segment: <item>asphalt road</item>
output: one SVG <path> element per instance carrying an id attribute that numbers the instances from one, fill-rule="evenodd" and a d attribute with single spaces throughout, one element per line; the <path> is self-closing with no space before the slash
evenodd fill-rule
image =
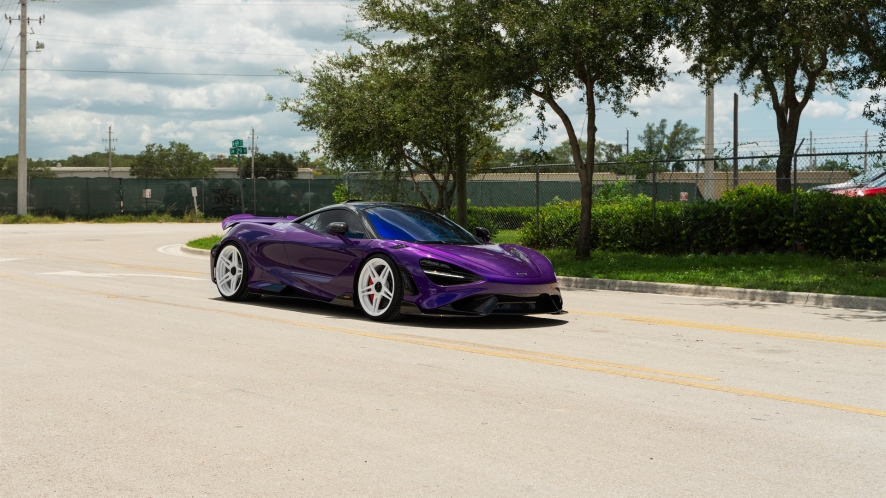
<path id="1" fill-rule="evenodd" d="M 208 278 L 207 260 L 166 247 L 219 231 L 217 225 L 132 224 L 110 225 L 0 225 L 0 496 L 867 496 L 886 497 L 886 313 L 602 291 L 565 291 L 567 315 L 496 319 L 413 319 L 388 325 L 371 322 L 354 311 L 311 302 L 268 299 L 246 304 L 223 302 Z"/>

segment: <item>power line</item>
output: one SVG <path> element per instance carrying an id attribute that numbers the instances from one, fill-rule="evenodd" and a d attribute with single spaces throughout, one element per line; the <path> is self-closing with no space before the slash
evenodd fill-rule
<path id="1" fill-rule="evenodd" d="M 92 4 L 115 5 L 140 5 L 163 6 L 229 6 L 234 7 L 257 6 L 268 6 L 291 7 L 319 5 L 334 6 L 338 6 L 352 8 L 352 7 L 336 2 L 304 2 L 300 1 L 296 2 L 234 3 L 228 2 L 222 3 L 214 2 L 186 3 L 172 2 L 120 1 L 80 0 L 71 0 L 63 2 L 65 4 Z"/>
<path id="2" fill-rule="evenodd" d="M 10 57 L 13 52 L 16 45 L 18 41 L 17 37 L 16 39 L 13 43 L 9 53 L 4 63 L 2 68 L 0 68 L 0 74 L 4 71 Z"/>
<path id="3" fill-rule="evenodd" d="M 134 71 L 117 71 L 95 70 L 58 69 L 57 69 L 30 68 L 26 71 L 58 72 L 85 73 L 118 74 L 160 75 L 196 76 L 223 76 L 246 77 L 288 77 L 288 75 L 280 74 L 244 74 L 222 73 L 192 73 L 170 72 L 156 72 Z"/>
<path id="4" fill-rule="evenodd" d="M 234 55 L 247 55 L 270 56 L 297 57 L 313 57 L 313 54 L 290 54 L 268 53 L 229 52 L 217 51 L 196 50 L 192 49 L 182 49 L 162 47 L 153 47 L 126 45 L 103 43 L 87 42 L 71 40 L 61 40 L 59 39 L 55 41 L 64 41 L 69 43 L 73 43 L 116 47 L 137 48 L 153 50 L 175 51 L 182 52 L 208 53 Z M 48 39 L 52 37 L 44 37 Z"/>
<path id="5" fill-rule="evenodd" d="M 227 45 L 231 46 L 244 45 L 244 43 L 231 43 L 209 42 L 195 42 L 188 40 L 157 40 L 135 39 L 127 39 L 116 37 L 84 37 L 69 35 L 42 35 L 49 39 L 64 40 L 69 38 L 91 40 L 107 40 L 129 42 L 160 43 L 168 44 L 175 43 L 179 43 L 193 45 Z M 274 45 L 273 48 L 313 48 L 317 49 L 332 48 L 342 48 L 343 44 L 333 45 L 318 46 L 314 45 L 280 46 Z"/>

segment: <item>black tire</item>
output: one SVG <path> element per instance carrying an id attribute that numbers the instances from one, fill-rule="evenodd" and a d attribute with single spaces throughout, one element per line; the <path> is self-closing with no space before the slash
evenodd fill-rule
<path id="1" fill-rule="evenodd" d="M 230 301 L 249 301 L 258 299 L 260 295 L 248 292 L 249 263 L 242 249 L 236 243 L 230 242 L 220 248 L 213 270 L 218 291 L 223 298 Z M 239 260 L 239 268 L 236 268 L 237 263 L 234 263 L 234 271 L 223 271 L 218 265 L 225 265 L 224 261 L 228 261 L 228 256 L 236 256 Z M 235 285 L 228 286 L 224 284 L 230 281 L 224 277 L 235 278 L 237 274 L 241 274 Z"/>
<path id="2" fill-rule="evenodd" d="M 354 282 L 354 301 L 367 317 L 376 321 L 394 321 L 400 319 L 403 315 L 400 310 L 404 291 L 399 268 L 389 257 L 382 254 L 377 254 L 369 257 L 358 270 Z M 365 271 L 373 271 L 384 266 L 390 270 L 390 275 L 386 277 L 382 289 L 391 290 L 391 297 L 376 297 L 380 303 L 387 303 L 386 308 L 380 312 L 367 309 L 371 304 L 368 295 L 366 304 L 360 293 L 360 283 Z M 378 286 L 381 282 L 373 282 L 373 286 Z M 372 267 L 372 270 L 367 270 L 367 267 Z M 364 286 L 368 289 L 371 286 Z"/>

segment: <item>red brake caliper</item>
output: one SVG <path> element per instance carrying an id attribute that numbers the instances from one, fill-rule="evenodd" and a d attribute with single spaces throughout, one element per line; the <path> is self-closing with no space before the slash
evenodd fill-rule
<path id="1" fill-rule="evenodd" d="M 374 302 L 374 294 L 372 293 L 370 293 L 369 298 L 370 302 Z M 372 279 L 370 277 L 369 282 L 369 286 L 372 287 L 374 283 Z"/>

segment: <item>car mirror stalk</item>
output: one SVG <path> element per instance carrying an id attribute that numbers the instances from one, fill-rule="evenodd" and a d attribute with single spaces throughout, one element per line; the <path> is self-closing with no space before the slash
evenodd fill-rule
<path id="1" fill-rule="evenodd" d="M 332 222 L 327 227 L 327 233 L 334 235 L 338 237 L 344 242 L 349 245 L 357 245 L 357 242 L 350 239 L 346 236 L 349 228 L 347 222 Z"/>

